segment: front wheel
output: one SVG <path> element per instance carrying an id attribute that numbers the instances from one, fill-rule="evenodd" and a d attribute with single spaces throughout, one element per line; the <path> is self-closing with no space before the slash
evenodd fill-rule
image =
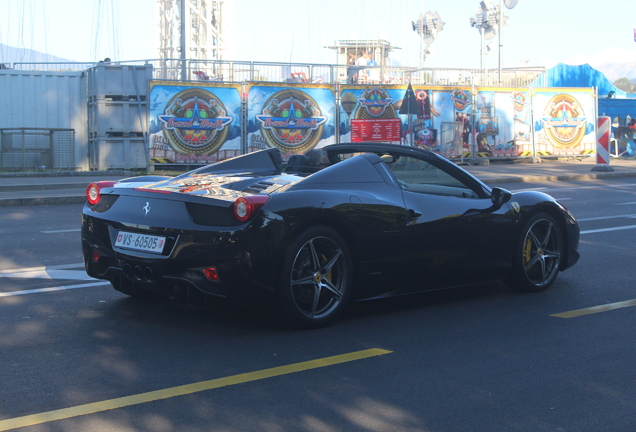
<path id="1" fill-rule="evenodd" d="M 543 291 L 553 283 L 557 276 L 563 252 L 563 239 L 560 228 L 552 216 L 545 213 L 539 213 L 531 218 L 524 226 L 521 236 L 514 250 L 512 276 L 509 283 L 513 288 L 520 291 L 533 292 Z"/>
<path id="2" fill-rule="evenodd" d="M 350 252 L 343 238 L 335 231 L 327 227 L 318 226 L 309 229 L 298 236 L 289 247 L 283 261 L 280 288 L 280 299 L 282 311 L 287 322 L 296 326 L 308 328 L 315 328 L 327 325 L 343 310 L 351 293 L 352 279 L 352 268 Z"/>

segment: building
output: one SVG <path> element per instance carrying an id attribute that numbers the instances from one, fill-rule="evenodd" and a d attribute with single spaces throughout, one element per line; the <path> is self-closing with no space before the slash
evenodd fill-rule
<path id="1" fill-rule="evenodd" d="M 197 77 L 182 77 L 180 64 L 174 60 L 185 58 L 191 63 L 200 63 L 200 68 L 207 68 L 206 62 L 221 60 L 232 57 L 234 18 L 234 0 L 157 0 L 158 48 L 158 58 L 167 63 L 166 70 L 172 69 L 172 73 L 168 73 L 167 79 L 193 79 Z M 182 13 L 185 18 L 184 23 L 184 34 L 182 39 Z M 182 46 L 185 46 L 185 56 L 182 52 Z"/>

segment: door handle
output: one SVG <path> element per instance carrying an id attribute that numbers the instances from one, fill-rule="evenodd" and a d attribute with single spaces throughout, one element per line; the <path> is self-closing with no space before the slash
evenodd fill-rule
<path id="1" fill-rule="evenodd" d="M 408 224 L 412 221 L 415 220 L 421 216 L 422 214 L 411 209 L 410 209 L 405 213 L 398 213 L 396 216 L 396 220 L 398 224 L 402 224 L 403 223 Z"/>
<path id="2" fill-rule="evenodd" d="M 422 217 L 422 213 L 416 211 L 412 209 L 410 209 L 408 210 L 409 214 L 409 218 L 412 220 L 419 218 L 421 215 Z"/>

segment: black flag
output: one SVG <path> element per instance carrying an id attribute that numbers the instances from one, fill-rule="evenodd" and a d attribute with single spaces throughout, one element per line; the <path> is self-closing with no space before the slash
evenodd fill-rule
<path id="1" fill-rule="evenodd" d="M 421 116 L 423 114 L 422 109 L 420 102 L 416 98 L 414 92 L 410 83 L 409 83 L 399 111 L 400 114 L 410 114 L 417 115 Z"/>

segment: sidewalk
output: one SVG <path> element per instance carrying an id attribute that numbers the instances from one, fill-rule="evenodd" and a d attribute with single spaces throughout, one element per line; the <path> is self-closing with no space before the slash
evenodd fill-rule
<path id="1" fill-rule="evenodd" d="M 0 173 L 0 207 L 9 206 L 66 204 L 82 203 L 86 201 L 86 189 L 89 183 L 96 181 L 118 180 L 134 176 L 134 172 L 120 171 L 93 171 L 89 172 L 66 172 L 44 173 Z"/>
<path id="2" fill-rule="evenodd" d="M 473 166 L 459 165 L 488 185 L 495 183 L 551 181 L 588 180 L 606 178 L 636 177 L 636 160 L 624 158 L 612 158 L 608 167 L 596 165 L 596 156 L 580 158 L 542 159 L 541 163 L 535 163 L 515 160 L 515 162 L 491 161 L 489 165 L 477 165 Z M 606 171 L 602 168 L 608 168 L 612 171 Z"/>
<path id="3" fill-rule="evenodd" d="M 460 162 L 460 166 L 490 186 L 499 183 L 580 180 L 606 178 L 636 177 L 636 160 L 618 158 L 612 159 L 609 166 L 612 171 L 599 170 L 595 157 L 579 158 L 553 160 L 543 159 L 541 163 L 498 161 L 491 161 L 489 165 L 470 165 Z M 117 180 L 133 176 L 133 173 L 124 171 L 41 173 L 20 173 L 0 174 L 0 207 L 7 206 L 67 204 L 85 203 L 85 191 L 88 184 L 95 181 Z"/>

